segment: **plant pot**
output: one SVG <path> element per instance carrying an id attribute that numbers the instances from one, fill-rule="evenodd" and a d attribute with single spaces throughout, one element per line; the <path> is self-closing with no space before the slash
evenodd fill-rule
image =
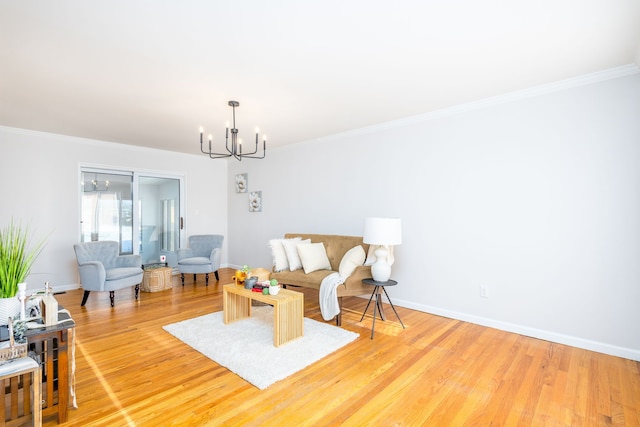
<path id="1" fill-rule="evenodd" d="M 0 325 L 8 325 L 8 318 L 11 317 L 16 320 L 20 314 L 21 304 L 17 296 L 7 298 L 0 298 Z"/>
<path id="2" fill-rule="evenodd" d="M 277 295 L 279 293 L 280 287 L 278 286 L 269 286 L 269 294 L 272 295 Z"/>

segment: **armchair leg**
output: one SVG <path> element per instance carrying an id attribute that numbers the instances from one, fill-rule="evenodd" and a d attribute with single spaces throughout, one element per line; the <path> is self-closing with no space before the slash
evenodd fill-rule
<path id="1" fill-rule="evenodd" d="M 196 274 L 193 274 L 193 278 L 195 284 L 196 281 Z"/>
<path id="2" fill-rule="evenodd" d="M 209 273 L 206 273 L 205 276 L 205 280 L 206 286 L 208 286 L 209 278 Z"/>
<path id="3" fill-rule="evenodd" d="M 110 301 L 111 307 L 114 307 L 115 297 L 115 291 L 110 291 Z"/>
<path id="4" fill-rule="evenodd" d="M 217 269 L 214 273 L 216 280 L 217 281 L 219 281 L 219 275 Z"/>
<path id="5" fill-rule="evenodd" d="M 84 293 L 81 304 L 81 306 L 85 306 L 87 300 L 90 292 L 91 291 L 85 290 Z"/>
<path id="6" fill-rule="evenodd" d="M 181 273 L 181 281 L 183 288 L 184 286 L 184 275 L 185 274 Z"/>
<path id="7" fill-rule="evenodd" d="M 138 284 L 136 284 L 135 289 L 135 299 L 137 300 L 139 296 L 140 285 Z"/>
<path id="8" fill-rule="evenodd" d="M 342 318 L 342 305 L 343 297 L 338 297 L 339 307 L 340 310 L 337 316 L 336 317 L 336 326 L 340 327 L 341 326 Z"/>

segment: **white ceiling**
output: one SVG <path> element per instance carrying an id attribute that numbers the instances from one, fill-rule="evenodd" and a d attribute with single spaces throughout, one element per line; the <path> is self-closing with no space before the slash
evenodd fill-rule
<path id="1" fill-rule="evenodd" d="M 230 119 L 229 99 L 238 100 L 237 123 L 244 140 L 251 140 L 256 124 L 267 134 L 270 147 L 300 142 L 414 115 L 421 114 L 525 88 L 633 63 L 640 55 L 640 0 L 446 0 L 321 0 L 246 0 L 224 1 L 200 0 L 55 0 L 0 0 L 0 125 L 191 153 L 198 153 L 198 129 L 202 124 L 220 145 L 224 136 L 224 123 Z"/>

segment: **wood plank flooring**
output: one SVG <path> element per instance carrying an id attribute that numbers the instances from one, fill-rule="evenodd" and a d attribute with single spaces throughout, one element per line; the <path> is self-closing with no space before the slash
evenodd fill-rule
<path id="1" fill-rule="evenodd" d="M 398 307 L 398 312 L 407 327 L 404 331 L 386 304 L 387 321 L 377 321 L 374 340 L 370 340 L 371 316 L 359 321 L 366 302 L 363 298 L 345 298 L 344 328 L 359 333 L 361 338 L 298 373 L 261 391 L 168 334 L 161 326 L 223 309 L 221 284 L 231 282 L 232 269 L 222 269 L 218 283 L 212 275 L 208 288 L 200 276 L 196 284 L 188 277 L 183 288 L 175 275 L 173 289 L 155 293 L 141 293 L 139 302 L 134 299 L 133 290 L 116 291 L 116 308 L 110 308 L 108 293 L 92 293 L 85 308 L 80 307 L 82 290 L 57 295 L 58 302 L 70 310 L 76 323 L 77 409 L 70 409 L 67 425 L 116 426 L 200 425 L 307 426 L 640 426 L 640 363 L 544 341 Z M 305 316 L 322 321 L 316 292 L 305 291 Z M 260 355 L 248 355 L 260 370 Z M 45 418 L 44 426 L 56 426 L 55 418 Z"/>

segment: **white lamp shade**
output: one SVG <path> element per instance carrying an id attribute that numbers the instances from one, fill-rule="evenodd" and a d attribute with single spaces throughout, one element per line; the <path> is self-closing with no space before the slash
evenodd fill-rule
<path id="1" fill-rule="evenodd" d="M 363 237 L 363 242 L 367 244 L 378 245 L 398 245 L 402 243 L 401 232 L 401 218 L 390 218 L 368 217 L 365 221 Z"/>

